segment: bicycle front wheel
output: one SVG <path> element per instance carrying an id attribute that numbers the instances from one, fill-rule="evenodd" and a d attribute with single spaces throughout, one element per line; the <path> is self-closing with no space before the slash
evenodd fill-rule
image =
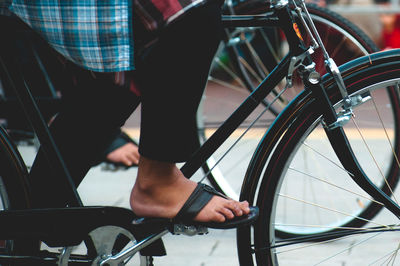
<path id="1" fill-rule="evenodd" d="M 352 180 L 353 171 L 345 168 L 331 146 L 336 144 L 328 140 L 322 125 L 322 115 L 315 107 L 312 97 L 306 96 L 296 110 L 283 124 L 288 125 L 283 136 L 274 148 L 267 161 L 260 160 L 252 166 L 258 169 L 264 169 L 260 175 L 262 179 L 255 197 L 261 213 L 252 238 L 253 249 L 247 246 L 247 251 L 253 250 L 257 265 L 330 265 L 341 262 L 347 265 L 397 265 L 395 261 L 399 244 L 397 236 L 399 220 L 391 212 L 365 192 Z M 361 100 L 354 110 L 355 115 L 348 124 L 343 127 L 352 149 L 361 168 L 372 182 L 396 202 L 399 194 L 394 191 L 398 181 L 399 169 L 399 127 L 400 117 L 399 92 L 400 74 L 399 51 L 392 51 L 372 57 L 360 59 L 358 63 L 343 72 L 346 86 L 350 95 Z M 336 108 L 341 108 L 341 102 L 337 87 L 331 79 L 325 79 L 329 95 Z M 291 238 L 279 238 L 277 232 L 296 232 Z"/>

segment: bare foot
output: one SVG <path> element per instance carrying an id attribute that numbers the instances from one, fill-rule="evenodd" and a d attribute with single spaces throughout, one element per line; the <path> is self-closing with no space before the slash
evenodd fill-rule
<path id="1" fill-rule="evenodd" d="M 196 187 L 197 183 L 184 177 L 180 170 L 174 164 L 155 161 L 149 159 L 141 156 L 139 162 L 138 176 L 135 184 L 132 190 L 130 200 L 131 208 L 138 216 L 147 217 L 174 218 Z M 195 218 L 195 221 L 202 222 L 223 222 L 227 219 L 231 219 L 238 216 L 241 216 L 250 212 L 249 206 L 247 202 L 238 202 L 230 199 L 226 199 L 215 195 L 198 214 Z"/>
<path id="2" fill-rule="evenodd" d="M 138 147 L 134 144 L 130 142 L 129 142 L 111 152 L 106 156 L 107 160 L 108 160 L 114 163 L 121 163 L 128 167 L 139 163 L 139 158 L 140 156 L 138 151 Z"/>

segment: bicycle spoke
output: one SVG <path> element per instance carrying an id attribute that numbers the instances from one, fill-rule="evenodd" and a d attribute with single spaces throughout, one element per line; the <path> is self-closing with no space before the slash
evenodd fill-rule
<path id="1" fill-rule="evenodd" d="M 336 239 L 332 239 L 324 241 L 313 243 L 292 248 L 277 252 L 275 253 L 277 254 L 291 252 L 302 249 L 310 248 L 311 247 L 321 245 L 325 245 L 325 244 L 334 242 L 342 240 L 346 238 L 347 237 L 351 237 L 346 235 L 346 236 L 343 237 L 337 236 L 341 238 Z M 324 259 L 324 260 L 312 265 L 317 265 L 330 259 L 348 250 L 349 248 L 345 250 L 337 253 L 328 258 Z M 294 243 L 297 245 L 300 243 Z"/>
<path id="2" fill-rule="evenodd" d="M 336 162 L 324 155 L 320 152 L 317 150 L 313 148 L 305 142 L 302 143 L 302 144 L 313 151 L 314 152 L 322 157 L 331 163 L 336 166 L 340 169 L 345 172 L 351 176 L 353 176 L 355 175 L 349 172 L 344 168 Z"/>
<path id="3" fill-rule="evenodd" d="M 364 144 L 368 151 L 374 163 L 379 171 L 380 174 L 382 178 L 385 182 L 390 191 L 391 195 L 393 195 L 393 197 L 396 203 L 398 204 L 398 202 L 394 194 L 392 189 L 387 180 L 375 158 L 375 157 L 372 152 L 363 135 L 358 125 L 354 119 L 352 117 L 352 120 L 356 127 L 362 139 Z M 391 147 L 393 147 L 392 144 Z"/>
<path id="4" fill-rule="evenodd" d="M 330 233 L 326 233 L 316 234 L 312 236 L 308 236 L 292 238 L 278 241 L 273 245 L 256 249 L 254 252 L 263 252 L 270 249 L 273 249 L 275 254 L 287 253 L 316 246 L 321 246 L 326 244 L 344 240 L 354 236 L 355 235 L 362 235 L 369 234 L 373 233 L 375 235 L 368 237 L 369 240 L 378 236 L 383 233 L 388 232 L 396 232 L 400 231 L 400 228 L 397 226 L 393 226 L 388 229 L 383 229 L 378 227 L 372 228 L 364 228 L 346 229 Z M 355 247 L 361 244 L 361 240 L 356 242 L 353 242 L 352 247 Z M 293 247 L 277 251 L 276 248 L 289 247 L 291 246 L 295 246 Z M 336 253 L 336 256 L 343 251 Z M 347 248 L 343 250 L 349 250 L 349 248 Z"/>
<path id="5" fill-rule="evenodd" d="M 229 83 L 220 79 L 215 78 L 211 76 L 209 76 L 209 81 L 211 81 L 228 88 L 238 91 L 243 92 L 243 89 L 239 87 Z"/>
<path id="6" fill-rule="evenodd" d="M 264 79 L 268 74 L 269 72 L 268 70 L 253 47 L 247 39 L 245 42 L 246 46 L 249 50 L 253 59 L 255 60 L 256 66 L 258 66 L 258 70 L 263 74 L 262 78 Z"/>
<path id="7" fill-rule="evenodd" d="M 273 46 L 270 40 L 271 39 L 267 37 L 265 31 L 261 30 L 258 30 L 257 33 L 261 33 L 260 34 L 262 37 L 262 39 L 265 43 L 271 53 L 273 57 L 276 62 L 279 62 L 281 57 L 277 54 L 277 50 L 273 48 Z M 276 43 L 275 46 L 278 46 L 278 43 Z M 277 39 L 276 37 L 275 39 Z"/>
<path id="8" fill-rule="evenodd" d="M 244 88 L 246 87 L 238 75 L 236 74 L 225 64 L 216 56 L 214 59 L 214 60 L 233 80 L 239 84 Z"/>
<path id="9" fill-rule="evenodd" d="M 364 221 L 375 224 L 381 226 L 386 227 L 386 225 L 375 222 L 371 220 L 365 219 L 361 217 L 354 215 L 338 210 L 337 210 L 320 205 L 320 204 L 309 202 L 305 200 L 295 198 L 288 195 L 278 194 L 281 197 L 287 198 L 296 201 L 301 202 L 301 203 L 316 207 L 322 209 L 330 211 L 350 217 Z"/>
<path id="10" fill-rule="evenodd" d="M 339 41 L 339 45 L 336 46 L 334 50 L 330 52 L 330 56 L 333 58 L 335 58 L 336 57 L 338 52 L 342 50 L 340 49 L 344 46 L 346 39 L 345 35 L 344 37 L 343 35 L 342 38 L 340 42 Z"/>
<path id="11" fill-rule="evenodd" d="M 373 230 L 375 231 L 377 230 L 366 228 L 351 227 L 337 226 L 320 225 L 316 224 L 290 224 L 286 223 L 282 224 L 278 223 L 274 223 L 275 226 L 291 226 L 302 227 L 321 228 L 335 229 L 346 230 L 356 230 L 365 231 L 369 231 Z M 286 239 L 285 241 L 287 241 Z"/>
<path id="12" fill-rule="evenodd" d="M 311 178 L 327 184 L 334 187 L 342 190 L 352 194 L 370 201 L 372 201 L 383 206 L 383 204 L 382 203 L 377 201 L 372 198 L 370 198 L 350 190 L 332 183 L 324 179 L 314 176 L 311 175 L 293 168 L 289 168 L 289 169 L 297 172 L 303 175 L 307 176 Z"/>
<path id="13" fill-rule="evenodd" d="M 377 234 L 372 236 L 371 236 L 363 240 L 361 240 L 353 244 L 347 248 L 344 249 L 319 262 L 313 265 L 320 265 L 320 264 L 332 259 L 339 255 L 344 253 L 351 249 L 360 245 L 372 239 L 373 238 L 377 237 L 380 233 Z"/>
<path id="14" fill-rule="evenodd" d="M 392 262 L 392 265 L 394 265 L 394 263 L 397 257 L 400 246 L 400 242 L 398 246 L 393 252 L 391 257 L 390 255 L 389 262 Z"/>
<path id="15" fill-rule="evenodd" d="M 392 152 L 393 155 L 395 159 L 398 166 L 400 166 L 400 163 L 398 157 L 396 153 L 392 142 L 389 136 L 389 134 L 387 128 L 384 123 L 380 112 L 377 106 L 376 102 L 374 98 L 371 98 L 373 104 L 377 114 L 379 118 L 379 121 L 385 134 L 387 140 L 390 145 Z"/>
<path id="16" fill-rule="evenodd" d="M 263 78 L 259 76 L 257 72 L 250 66 L 244 58 L 240 56 L 239 59 L 239 60 L 250 73 L 256 80 L 257 83 L 261 83 L 263 79 Z"/>

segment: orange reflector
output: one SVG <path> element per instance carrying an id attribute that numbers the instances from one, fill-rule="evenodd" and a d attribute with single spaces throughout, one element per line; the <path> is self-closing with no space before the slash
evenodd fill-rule
<path id="1" fill-rule="evenodd" d="M 297 23 L 293 23 L 293 28 L 295 31 L 298 37 L 303 41 L 304 41 L 299 29 Z"/>

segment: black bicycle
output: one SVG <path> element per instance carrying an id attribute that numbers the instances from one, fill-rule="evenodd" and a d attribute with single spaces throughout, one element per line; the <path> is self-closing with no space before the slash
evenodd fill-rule
<path id="1" fill-rule="evenodd" d="M 393 190 L 398 180 L 398 126 L 399 109 L 400 51 L 396 50 L 377 53 L 354 60 L 338 68 L 326 52 L 303 3 L 299 6 L 278 1 L 266 14 L 245 16 L 225 16 L 223 20 L 228 30 L 245 27 L 280 27 L 284 32 L 289 44 L 289 52 L 251 94 L 216 131 L 181 169 L 190 178 L 213 154 L 266 98 L 283 81 L 287 89 L 297 83 L 296 72 L 304 84 L 304 88 L 276 118 L 258 145 L 252 157 L 242 186 L 240 198 L 260 207 L 260 216 L 255 226 L 238 229 L 238 252 L 241 265 L 293 265 L 302 261 L 307 265 L 323 263 L 343 254 L 358 258 L 365 264 L 366 257 L 354 252 L 358 248 L 371 254 L 370 249 L 361 248 L 368 240 L 377 245 L 395 244 L 393 249 L 385 248 L 383 254 L 370 263 L 392 263 L 398 250 L 398 240 L 386 241 L 396 237 L 397 221 L 400 211 Z M 71 264 L 114 265 L 123 264 L 139 250 L 144 264 L 150 264 L 150 256 L 164 254 L 161 237 L 167 233 L 200 234 L 205 233 L 205 228 L 173 224 L 164 220 L 136 218 L 129 210 L 113 207 L 83 207 L 75 188 L 71 186 L 70 194 L 76 199 L 68 209 L 29 210 L 29 187 L 25 165 L 4 130 L 1 130 L 2 183 L 1 189 L 4 209 L 0 214 L 0 237 L 5 240 L 0 260 L 3 264 L 19 262 Z M 24 89 L 23 79 L 13 74 L 5 78 L 16 90 L 43 146 L 53 160 L 53 166 L 64 170 L 62 161 L 35 106 L 29 91 Z M 328 73 L 322 77 L 317 71 L 311 55 L 321 48 Z M 62 252 L 29 253 L 38 239 L 51 247 L 63 247 Z M 72 254 L 72 247 L 82 242 L 86 244 L 88 254 L 78 255 Z M 298 183 L 320 188 L 316 194 L 300 187 Z M 276 231 L 296 232 L 288 237 L 280 239 Z M 344 241 L 343 248 L 322 258 L 331 248 L 340 246 Z M 326 210 L 321 216 L 318 212 L 305 212 L 308 208 Z M 313 36 L 312 46 L 305 45 L 306 36 Z M 69 178 L 67 171 L 59 171 L 64 173 L 63 178 Z M 285 89 L 276 96 L 284 95 Z M 36 240 L 31 244 L 27 239 Z M 2 64 L 6 74 L 7 67 Z"/>
<path id="2" fill-rule="evenodd" d="M 219 51 L 214 61 L 215 65 L 212 69 L 204 103 L 205 109 L 199 111 L 199 134 L 203 142 L 211 131 L 215 130 L 227 117 L 255 88 L 256 84 L 260 83 L 277 64 L 287 50 L 287 42 L 281 28 L 265 26 L 263 27 L 242 27 L 226 29 L 226 34 Z M 218 154 L 222 153 L 226 148 L 229 152 L 218 166 L 214 166 L 219 155 L 212 156 L 202 168 L 207 174 L 207 180 L 218 190 L 235 199 L 239 198 L 241 182 L 252 154 L 263 135 L 274 119 L 282 110 L 304 87 L 299 76 L 293 76 L 293 86 L 281 92 L 285 86 L 284 82 L 279 83 L 277 87 L 263 100 L 261 106 L 267 110 L 255 123 L 238 145 L 231 149 L 227 144 L 219 150 Z M 14 27 L 23 32 L 17 52 L 32 60 L 27 60 L 24 73 L 29 72 L 28 80 L 30 89 L 39 103 L 46 120 L 50 119 L 57 111 L 57 106 L 60 96 L 60 87 L 71 81 L 67 73 L 59 74 L 63 72 L 67 72 L 61 60 L 48 51 L 47 45 L 30 30 L 21 26 Z M 355 58 L 379 50 L 363 32 L 350 22 L 339 15 L 329 10 L 309 3 L 307 8 L 320 35 L 325 48 L 336 63 L 341 64 Z M 0 112 L 7 120 L 7 129 L 13 139 L 22 140 L 22 146 L 27 140 L 31 143 L 33 135 L 27 124 L 24 131 L 20 128 L 25 124 L 23 114 L 18 116 L 19 107 L 12 89 L 5 86 Z M 248 0 L 243 2 L 233 1 L 227 1 L 223 9 L 225 14 L 262 14 L 272 11 L 269 5 L 259 1 Z M 321 51 L 317 50 L 311 56 L 316 64 L 316 68 L 321 74 L 326 72 Z M 286 237 L 297 234 L 294 227 L 289 230 L 282 228 L 278 232 L 280 237 Z M 237 132 L 245 130 L 255 117 L 251 115 L 240 127 Z M 217 106 L 229 105 L 231 109 L 221 116 L 221 110 L 228 109 L 223 107 L 213 111 L 208 105 Z M 220 90 L 235 97 L 226 96 L 213 95 Z M 311 45 L 311 39 L 304 33 L 306 45 Z M 119 169 L 105 166 L 101 169 Z M 16 143 L 21 144 L 21 140 Z M 305 233 L 300 231 L 300 235 Z"/>

